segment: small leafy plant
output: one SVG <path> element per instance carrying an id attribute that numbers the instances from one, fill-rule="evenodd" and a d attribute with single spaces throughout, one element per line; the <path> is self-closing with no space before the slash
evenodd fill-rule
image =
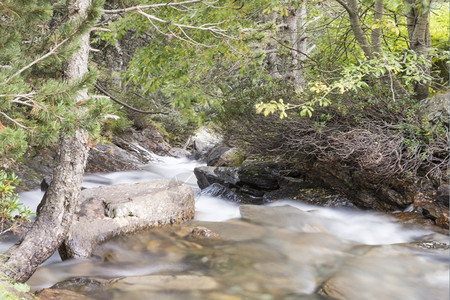
<path id="1" fill-rule="evenodd" d="M 31 211 L 21 203 L 19 201 L 19 197 L 17 193 L 15 193 L 15 188 L 20 181 L 17 176 L 13 173 L 8 174 L 5 170 L 0 170 L 0 234 L 8 232 L 17 230 L 19 226 L 30 222 L 29 218 L 34 214 Z"/>

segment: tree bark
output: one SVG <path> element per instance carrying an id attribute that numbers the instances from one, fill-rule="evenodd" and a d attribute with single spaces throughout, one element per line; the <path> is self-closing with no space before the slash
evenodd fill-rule
<path id="1" fill-rule="evenodd" d="M 58 248 L 65 238 L 69 229 L 79 201 L 81 186 L 88 155 L 88 149 L 87 145 L 88 137 L 87 132 L 81 129 L 75 129 L 73 134 L 61 133 L 56 161 L 57 163 L 53 173 L 53 178 L 49 188 L 44 197 L 40 212 L 32 227 L 20 242 L 9 249 L 6 253 L 2 270 L 7 276 L 21 282 L 25 282 L 34 272 L 38 266 L 50 257 Z M 83 35 L 79 49 L 67 63 L 64 72 L 66 80 L 74 80 L 84 75 L 88 70 L 89 38 L 89 31 Z M 69 16 L 70 20 L 82 18 L 90 4 L 92 0 L 74 0 L 68 2 Z M 87 97 L 87 89 L 82 89 L 75 100 L 79 101 Z"/>
<path id="2" fill-rule="evenodd" d="M 429 9 L 421 12 L 416 6 L 414 0 L 403 0 L 411 7 L 407 14 L 407 26 L 410 45 L 411 50 L 415 51 L 418 56 L 422 55 L 429 58 L 429 52 L 431 45 L 429 22 Z M 414 88 L 415 98 L 419 100 L 429 97 L 429 82 L 417 82 Z M 419 69 L 421 69 L 424 75 L 429 76 L 431 71 L 430 67 L 422 64 L 418 64 Z"/>
<path id="3" fill-rule="evenodd" d="M 290 41 L 291 53 L 291 64 L 290 68 L 292 68 L 291 75 L 289 76 L 294 84 L 295 90 L 301 92 L 305 85 L 305 79 L 304 75 L 303 64 L 307 50 L 307 37 L 300 34 L 306 23 L 307 11 L 306 0 L 304 0 L 297 9 L 290 9 L 289 15 L 285 17 L 285 21 L 287 28 L 288 37 Z"/>
<path id="4" fill-rule="evenodd" d="M 70 226 L 75 211 L 77 206 L 88 152 L 86 145 L 87 137 L 83 132 L 77 130 L 73 137 L 65 136 L 61 136 L 57 158 L 57 165 L 53 173 L 53 179 L 51 184 L 44 197 L 44 203 L 38 216 L 32 227 L 26 234 L 20 243 L 10 248 L 5 254 L 7 258 L 3 271 L 7 276 L 21 282 L 25 282 L 34 272 L 40 264 L 47 260 L 58 248 L 65 238 Z"/>
<path id="5" fill-rule="evenodd" d="M 381 54 L 382 52 L 382 45 L 381 41 L 382 33 L 382 26 L 384 10 L 384 0 L 375 0 L 374 9 L 374 20 L 376 25 L 378 25 L 376 28 L 372 29 L 371 36 L 371 43 L 372 53 L 376 53 Z"/>
<path id="6" fill-rule="evenodd" d="M 381 56 L 383 51 L 381 41 L 382 31 L 380 27 L 372 29 L 370 43 L 361 25 L 357 0 L 336 0 L 347 12 L 352 30 L 356 41 L 363 51 L 366 58 L 371 59 Z M 398 79 L 393 74 L 384 74 L 381 78 L 384 84 L 389 86 L 394 98 L 397 96 L 403 96 L 408 93 Z M 384 13 L 384 0 L 375 0 L 374 7 L 374 20 L 381 26 Z"/>
<path id="7" fill-rule="evenodd" d="M 356 0 L 336 0 L 347 12 L 352 30 L 356 40 L 358 44 L 361 48 L 367 58 L 372 58 L 372 50 L 369 42 L 362 28 L 360 21 L 358 5 Z"/>

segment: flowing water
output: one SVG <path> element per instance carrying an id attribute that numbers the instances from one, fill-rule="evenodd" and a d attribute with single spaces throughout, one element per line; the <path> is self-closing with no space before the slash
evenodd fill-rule
<path id="1" fill-rule="evenodd" d="M 56 255 L 38 270 L 27 283 L 35 290 L 51 286 L 57 282 L 66 281 L 58 284 L 59 288 L 68 288 L 96 299 L 294 299 L 448 299 L 449 289 L 448 238 L 438 234 L 414 228 L 407 228 L 378 213 L 315 207 L 306 205 L 287 199 L 264 206 L 243 206 L 217 198 L 202 194 L 198 188 L 192 170 L 200 163 L 186 159 L 160 158 L 142 171 L 87 175 L 84 183 L 85 187 L 151 180 L 162 177 L 184 182 L 192 186 L 196 194 L 196 219 L 184 225 L 153 230 L 111 240 L 99 247 L 91 259 L 60 261 Z M 37 205 L 43 193 L 35 191 L 21 194 L 22 200 L 32 207 Z M 208 234 L 213 238 L 200 238 Z M 427 249 L 434 245 L 439 249 Z"/>

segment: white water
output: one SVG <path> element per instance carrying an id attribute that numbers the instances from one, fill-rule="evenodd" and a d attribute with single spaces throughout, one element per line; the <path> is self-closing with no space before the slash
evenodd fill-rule
<path id="1" fill-rule="evenodd" d="M 317 228 L 320 228 L 319 232 L 340 240 L 339 244 L 377 245 L 383 248 L 389 245 L 410 242 L 429 233 L 419 229 L 407 229 L 385 216 L 372 212 L 364 212 L 345 209 L 335 209 L 310 206 L 289 199 L 271 203 L 269 206 L 281 206 L 288 205 L 312 215 L 314 220 L 313 233 L 317 233 Z M 201 194 L 192 170 L 201 164 L 195 161 L 165 157 L 156 157 L 156 161 L 146 167 L 141 171 L 119 172 L 107 174 L 86 175 L 83 186 L 89 188 L 104 185 L 108 185 L 146 181 L 159 178 L 166 178 L 187 183 L 194 189 L 196 196 L 196 221 L 204 221 L 221 222 L 231 219 L 240 218 L 239 205 L 222 199 Z M 85 261 L 73 261 L 60 262 L 56 255 L 44 266 L 39 269 L 29 282 L 34 290 L 49 286 L 61 280 L 74 276 L 111 276 L 115 277 L 165 273 L 181 273 L 190 267 L 178 261 L 173 261 L 173 254 L 168 255 L 166 259 L 150 257 L 148 262 L 142 263 L 147 260 L 125 247 L 112 244 L 108 246 L 125 256 L 136 257 L 136 261 L 127 261 L 127 266 L 95 263 L 89 260 Z M 264 237 L 254 242 L 259 244 L 257 249 L 281 247 L 283 256 L 290 257 L 290 261 L 286 261 L 282 272 L 291 277 L 294 283 L 296 278 L 305 286 L 301 293 L 313 293 L 315 282 L 314 267 L 308 266 L 303 257 L 309 257 L 311 252 L 316 252 L 317 248 L 306 249 L 306 253 L 298 252 L 299 258 L 289 250 L 299 237 L 296 232 L 292 241 L 281 239 L 286 235 L 287 239 L 295 233 L 281 231 L 272 236 L 274 229 L 268 225 L 267 230 L 271 233 L 270 237 Z M 441 289 L 443 284 L 448 280 L 448 269 L 440 264 L 438 270 L 425 276 L 428 285 Z M 21 193 L 21 200 L 33 209 L 38 205 L 43 194 L 39 191 Z M 397 266 L 383 271 L 389 276 L 404 276 L 397 273 Z M 395 264 L 399 259 L 387 257 L 380 264 Z M 331 250 L 323 247 L 325 252 L 318 254 L 315 259 L 319 259 Z M 6 241 L 0 245 L 4 251 L 12 243 Z M 423 260 L 428 254 L 419 253 L 417 261 Z M 270 266 L 270 272 L 276 270 L 282 264 L 277 263 L 277 267 Z M 426 293 L 426 287 L 418 291 L 421 295 Z M 300 273 L 295 273 L 295 268 L 303 268 Z M 408 287 L 414 290 L 413 283 L 407 283 Z M 333 248 L 332 252 L 339 252 L 339 257 L 344 254 Z M 400 277 L 396 283 L 401 286 L 402 282 Z M 366 271 L 370 274 L 378 272 L 378 271 Z M 264 266 L 263 262 L 254 265 Z M 374 288 L 379 283 L 373 282 Z M 437 259 L 433 256 L 432 263 Z M 270 256 L 264 259 L 271 260 Z M 418 265 L 425 264 L 421 261 Z M 415 282 L 415 278 L 410 281 Z"/>

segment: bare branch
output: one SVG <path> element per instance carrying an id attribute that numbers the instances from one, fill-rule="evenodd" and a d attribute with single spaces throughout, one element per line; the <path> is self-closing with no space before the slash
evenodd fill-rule
<path id="1" fill-rule="evenodd" d="M 122 9 L 106 10 L 102 11 L 106 14 L 112 14 L 125 13 L 142 10 L 149 9 L 165 7 L 184 6 L 193 4 L 198 3 L 203 3 L 208 5 L 208 3 L 201 0 L 189 0 L 191 1 L 176 2 L 172 2 L 172 1 L 165 3 L 161 3 L 145 5 L 131 7 Z"/>
<path id="2" fill-rule="evenodd" d="M 111 30 L 107 28 L 98 27 L 94 27 L 90 29 L 92 30 L 90 31 L 98 31 L 107 32 L 111 32 Z"/>
<path id="3" fill-rule="evenodd" d="M 8 115 L 3 112 L 0 111 L 0 114 L 4 116 L 4 117 L 18 126 L 24 129 L 29 130 L 29 128 L 23 125 L 12 118 L 8 116 Z"/>
<path id="4" fill-rule="evenodd" d="M 167 21 L 150 14 L 144 12 L 140 9 L 136 9 L 138 13 L 146 17 L 154 28 L 160 33 L 166 36 L 171 36 L 176 38 L 193 44 L 199 46 L 210 47 L 214 46 L 204 44 L 196 41 L 186 33 L 184 29 L 188 29 L 206 31 L 211 33 L 215 38 L 221 38 L 236 39 L 225 32 L 227 31 L 216 26 L 222 24 L 222 22 L 218 23 L 211 23 L 205 24 L 198 26 L 187 25 L 175 23 L 173 24 Z M 156 21 L 163 24 L 167 25 L 171 24 L 179 29 L 185 37 L 185 38 L 177 34 L 169 28 L 166 28 L 169 30 L 170 34 L 165 33 L 152 21 Z"/>
<path id="5" fill-rule="evenodd" d="M 157 112 L 145 111 L 137 109 L 119 100 L 108 92 L 104 87 L 97 83 L 96 82 L 95 86 L 97 89 L 108 97 L 115 102 L 135 112 L 141 113 L 144 114 L 169 114 L 165 112 Z"/>
<path id="6" fill-rule="evenodd" d="M 32 62 L 18 71 L 3 82 L 4 85 L 8 84 L 11 80 L 19 75 L 26 70 L 30 68 L 34 65 L 45 59 L 55 53 L 57 49 L 67 42 L 69 39 L 70 38 L 66 38 L 55 46 L 49 52 L 37 59 Z"/>

